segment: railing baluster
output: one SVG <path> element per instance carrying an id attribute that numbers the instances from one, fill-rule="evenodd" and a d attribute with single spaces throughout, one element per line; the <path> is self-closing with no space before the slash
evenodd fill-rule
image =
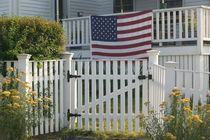
<path id="1" fill-rule="evenodd" d="M 75 19 L 73 22 L 73 30 L 72 28 L 73 32 L 73 38 L 72 43 L 75 44 L 76 44 L 76 27 L 75 23 L 76 25 L 75 21 L 76 23 Z"/>
<path id="2" fill-rule="evenodd" d="M 191 9 L 191 38 L 194 38 L 194 11 L 195 10 Z"/>
<path id="3" fill-rule="evenodd" d="M 167 39 L 171 39 L 170 34 L 170 11 L 168 11 L 167 14 L 167 35 L 168 35 Z"/>
<path id="4" fill-rule="evenodd" d="M 185 25 L 185 38 L 188 38 L 188 10 L 185 10 L 185 23 L 184 21 Z"/>
<path id="5" fill-rule="evenodd" d="M 156 40 L 159 40 L 159 13 L 157 11 L 156 16 Z"/>
<path id="6" fill-rule="evenodd" d="M 165 13 L 163 12 L 161 13 L 162 17 L 162 23 L 161 21 L 162 25 L 162 40 L 166 39 L 165 38 Z"/>
<path id="7" fill-rule="evenodd" d="M 82 20 L 81 23 L 81 43 L 84 44 L 85 42 L 85 35 L 84 37 L 85 33 L 84 28 L 85 30 L 84 25 L 84 21 L 86 20 Z"/>
<path id="8" fill-rule="evenodd" d="M 179 39 L 182 39 L 182 12 L 183 11 L 179 10 Z"/>
<path id="9" fill-rule="evenodd" d="M 80 20 L 77 20 L 77 31 L 76 29 L 77 33 L 77 38 L 76 41 L 77 39 L 77 44 L 81 44 L 80 39 Z"/>
<path id="10" fill-rule="evenodd" d="M 173 38 L 176 39 L 176 11 L 173 11 Z"/>

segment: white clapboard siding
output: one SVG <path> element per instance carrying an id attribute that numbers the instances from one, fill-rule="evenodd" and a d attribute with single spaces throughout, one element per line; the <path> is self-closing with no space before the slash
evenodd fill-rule
<path id="1" fill-rule="evenodd" d="M 71 107 L 74 112 L 81 114 L 81 117 L 78 117 L 77 122 L 72 116 L 71 121 L 71 129 L 74 129 L 77 125 L 79 129 L 84 128 L 88 131 L 90 129 L 94 131 L 99 130 L 99 131 L 127 131 L 131 132 L 134 131 L 139 132 L 141 127 L 139 123 L 139 119 L 135 117 L 143 110 L 140 106 L 142 107 L 143 102 L 141 91 L 143 93 L 145 85 L 140 92 L 140 88 L 143 84 L 143 82 L 137 78 L 143 72 L 139 69 L 146 68 L 146 60 L 73 60 L 71 69 L 72 75 L 76 70 L 78 75 L 82 77 L 77 79 L 78 88 L 74 88 L 76 91 L 71 91 L 71 98 L 77 97 L 78 106 L 75 108 Z M 72 78 L 71 80 L 71 87 L 75 86 Z M 128 126 L 126 130 L 125 129 L 126 124 Z M 121 126 L 121 128 L 118 127 Z"/>
<path id="2" fill-rule="evenodd" d="M 9 15 L 9 9 L 10 11 L 9 6 L 9 0 L 1 0 L 0 3 L 0 16 L 3 15 Z"/>

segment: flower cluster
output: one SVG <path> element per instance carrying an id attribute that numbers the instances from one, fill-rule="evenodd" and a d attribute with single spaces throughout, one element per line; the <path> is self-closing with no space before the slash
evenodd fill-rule
<path id="1" fill-rule="evenodd" d="M 7 68 L 8 74 L 9 74 L 6 78 L 2 78 L 0 81 L 0 128 L 3 127 L 5 131 L 5 133 L 7 132 L 11 132 L 10 128 L 11 129 L 15 129 L 13 125 L 7 125 L 12 123 L 16 126 L 23 127 L 24 131 L 22 135 L 24 135 L 28 129 L 32 127 L 31 125 L 35 126 L 38 124 L 38 120 L 44 113 L 45 112 L 49 112 L 49 110 L 51 106 L 51 98 L 47 97 L 43 97 L 43 94 L 38 94 L 37 92 L 33 91 L 32 92 L 32 87 L 30 83 L 26 82 L 25 82 L 21 80 L 25 73 L 26 72 L 17 73 L 17 70 L 11 67 L 12 68 Z M 40 113 L 40 109 L 44 111 Z M 14 134 L 14 138 L 16 135 L 18 134 Z"/>
<path id="2" fill-rule="evenodd" d="M 191 137 L 194 137 L 194 139 L 204 139 L 208 137 L 209 136 L 210 128 L 209 126 L 210 122 L 210 104 L 206 104 L 202 105 L 196 105 L 195 104 L 194 109 L 191 99 L 187 98 L 186 99 L 179 89 L 174 89 L 173 88 L 172 93 L 169 94 L 170 100 L 170 102 L 166 101 L 164 101 L 159 105 L 160 109 L 160 111 L 150 110 L 148 112 L 148 116 L 145 117 L 144 114 L 139 114 L 137 117 L 141 118 L 147 131 L 148 135 L 151 139 L 164 139 L 177 140 L 181 139 L 186 140 L 191 139 Z M 144 104 L 150 109 L 152 107 L 149 107 L 150 102 L 149 101 Z"/>

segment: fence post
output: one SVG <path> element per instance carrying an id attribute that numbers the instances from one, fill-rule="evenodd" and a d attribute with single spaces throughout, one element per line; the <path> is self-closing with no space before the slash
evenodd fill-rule
<path id="1" fill-rule="evenodd" d="M 175 79 L 176 81 L 175 76 L 175 68 L 177 63 L 172 61 L 167 61 L 169 62 L 165 62 L 166 71 L 165 74 L 165 79 L 166 77 L 165 82 L 166 80 L 165 85 L 165 98 L 164 96 L 165 101 L 169 101 L 169 93 L 171 93 L 173 88 L 175 87 Z"/>
<path id="2" fill-rule="evenodd" d="M 70 83 L 66 80 L 68 80 L 67 77 L 67 73 L 68 71 L 71 72 L 71 63 L 73 55 L 73 53 L 65 52 L 63 53 L 62 54 L 62 58 L 65 59 L 64 68 L 64 76 L 65 74 L 63 85 L 64 83 L 63 88 L 64 89 L 63 96 L 63 100 L 64 98 L 63 105 L 63 117 L 65 118 L 62 118 L 64 126 L 62 127 L 66 127 L 69 128 L 69 125 L 67 117 L 67 112 L 69 108 L 70 110 Z"/>
<path id="3" fill-rule="evenodd" d="M 149 50 L 151 51 L 147 51 L 147 53 L 149 57 L 149 63 L 152 64 L 158 64 L 158 57 L 160 53 L 160 51 L 156 50 Z"/>
<path id="4" fill-rule="evenodd" d="M 22 80 L 26 82 L 31 82 L 30 79 L 29 71 L 30 73 L 29 68 L 29 60 L 31 56 L 30 54 L 19 54 L 17 55 L 18 61 L 18 71 L 21 72 L 25 72 L 26 74 L 22 76 Z"/>

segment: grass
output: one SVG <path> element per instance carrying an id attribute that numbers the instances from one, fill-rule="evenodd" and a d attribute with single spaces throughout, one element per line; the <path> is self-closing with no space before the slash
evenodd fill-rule
<path id="1" fill-rule="evenodd" d="M 146 134 L 144 133 L 128 132 L 104 132 L 94 131 L 88 130 L 90 131 L 83 130 L 79 130 L 75 129 L 77 130 L 62 130 L 60 134 L 62 135 L 60 136 L 66 136 L 70 135 L 75 136 L 89 136 L 101 139 L 119 138 L 146 138 Z"/>

